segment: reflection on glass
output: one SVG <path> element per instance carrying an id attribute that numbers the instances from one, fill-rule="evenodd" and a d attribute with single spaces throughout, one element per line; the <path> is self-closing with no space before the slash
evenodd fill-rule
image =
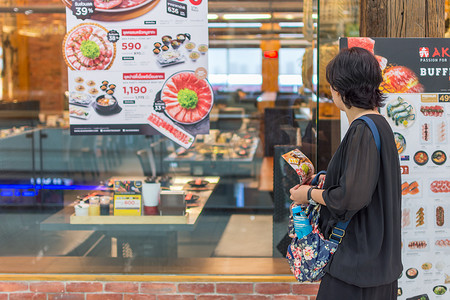
<path id="1" fill-rule="evenodd" d="M 82 256 L 184 257 L 246 256 L 233 251 L 227 236 L 238 228 L 254 228 L 255 220 L 262 219 L 273 225 L 273 232 L 261 232 L 254 236 L 248 236 L 245 247 L 265 249 L 260 256 L 279 258 L 283 256 L 280 246 L 286 241 L 289 188 L 296 184 L 296 175 L 292 174 L 280 158 L 283 153 L 299 147 L 319 168 L 326 163 L 326 158 L 317 157 L 318 148 L 316 138 L 324 133 L 316 127 L 317 114 L 322 117 L 317 101 L 327 96 L 321 93 L 321 74 L 317 67 L 317 19 L 312 16 L 318 13 L 317 1 L 286 1 L 281 9 L 263 0 L 234 2 L 210 1 L 208 58 L 209 62 L 208 79 L 214 90 L 215 104 L 209 116 L 210 134 L 198 135 L 191 148 L 185 149 L 163 136 L 113 135 L 71 136 L 69 128 L 69 96 L 67 92 L 67 72 L 60 47 L 66 31 L 64 13 L 0 13 L 3 30 L 0 44 L 2 69 L 0 115 L 0 205 L 12 226 L 1 237 L 14 234 L 25 238 L 36 233 L 38 242 L 25 249 L 13 239 L 0 248 L 0 256 L 22 255 L 32 257 L 41 250 L 44 256 Z M 101 229 L 107 238 L 100 238 L 99 224 L 86 226 L 70 223 L 70 218 L 89 215 L 103 217 L 117 203 L 112 190 L 115 179 L 143 181 L 148 178 L 161 184 L 161 191 L 184 192 L 187 214 L 172 219 L 173 223 L 129 226 L 105 224 Z M 101 93 L 101 85 L 90 86 L 86 79 L 84 92 Z M 50 7 L 63 7 L 60 1 L 41 1 Z M 255 6 L 263 15 L 251 16 Z M 333 110 L 324 117 L 335 117 Z M 268 50 L 273 56 L 264 56 Z M 237 16 L 224 16 L 235 12 Z M 33 1 L 23 1 L 30 6 Z M 145 217 L 161 217 L 153 214 Z M 89 208 L 84 204 L 89 199 Z"/>

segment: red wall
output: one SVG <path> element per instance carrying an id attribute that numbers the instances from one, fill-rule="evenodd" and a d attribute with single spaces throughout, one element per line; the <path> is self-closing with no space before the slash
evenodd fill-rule
<path id="1" fill-rule="evenodd" d="M 275 283 L 259 282 L 255 283 L 217 282 L 210 283 L 188 282 L 112 282 L 99 281 L 91 282 L 68 281 L 1 281 L 0 286 L 0 300 L 268 300 L 315 300 L 319 284 L 299 283 Z"/>

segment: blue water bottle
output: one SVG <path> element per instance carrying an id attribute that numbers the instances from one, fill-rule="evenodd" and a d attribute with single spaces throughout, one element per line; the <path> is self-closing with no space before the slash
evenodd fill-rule
<path id="1" fill-rule="evenodd" d="M 308 218 L 305 213 L 302 209 L 301 206 L 296 206 L 292 208 L 292 209 L 294 225 L 295 232 L 297 236 L 298 239 L 300 239 L 312 232 L 312 227 Z"/>

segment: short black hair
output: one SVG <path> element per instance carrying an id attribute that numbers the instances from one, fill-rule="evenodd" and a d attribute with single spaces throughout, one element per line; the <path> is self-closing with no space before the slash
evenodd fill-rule
<path id="1" fill-rule="evenodd" d="M 381 68 L 376 58 L 372 53 L 365 49 L 356 47 L 342 49 L 329 63 L 326 68 L 326 79 L 334 90 L 338 92 L 347 108 L 356 107 L 366 109 L 372 109 L 383 106 L 384 97 L 379 87 L 383 80 Z"/>

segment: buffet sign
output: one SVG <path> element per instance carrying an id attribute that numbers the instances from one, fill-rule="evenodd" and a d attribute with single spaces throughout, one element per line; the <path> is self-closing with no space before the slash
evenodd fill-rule
<path id="1" fill-rule="evenodd" d="M 70 129 L 72 135 L 98 135 L 163 134 L 185 148 L 189 148 L 198 134 L 205 134 L 209 132 L 209 115 L 213 105 L 213 90 L 207 79 L 208 39 L 207 0 L 61 0 L 66 6 L 67 31 L 62 44 L 62 52 L 68 68 Z"/>
<path id="2" fill-rule="evenodd" d="M 344 38 L 340 40 L 340 48 L 355 47 L 362 47 L 372 52 L 379 61 L 383 76 L 382 90 L 386 96 L 386 105 L 380 110 L 392 127 L 400 161 L 402 177 L 402 260 L 404 269 L 399 280 L 398 299 L 446 299 L 450 293 L 446 291 L 450 285 L 450 264 L 447 258 L 450 252 L 450 163 L 446 157 L 450 150 L 448 138 L 450 110 L 450 53 L 448 40 L 435 38 Z M 341 118 L 341 123 L 345 122 L 347 118 Z"/>

